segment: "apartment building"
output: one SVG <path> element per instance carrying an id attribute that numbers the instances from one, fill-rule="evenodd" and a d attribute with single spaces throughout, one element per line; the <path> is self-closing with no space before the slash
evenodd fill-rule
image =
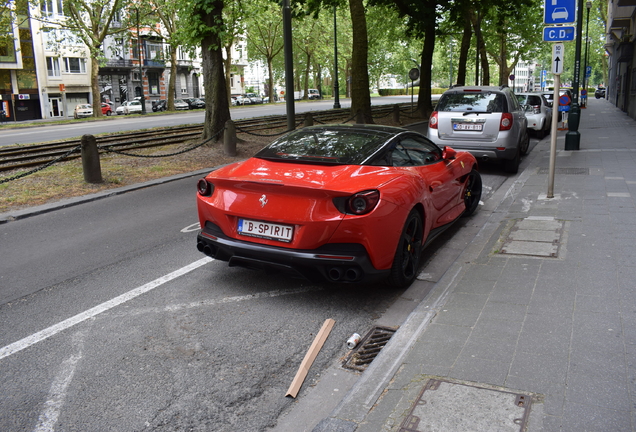
<path id="1" fill-rule="evenodd" d="M 78 104 L 107 102 L 116 107 L 143 94 L 146 101 L 147 112 L 151 112 L 152 100 L 167 99 L 170 68 L 170 63 L 159 23 L 153 29 L 141 28 L 138 34 L 135 30 L 107 38 L 101 48 L 107 60 L 99 67 L 99 101 L 92 100 L 91 83 L 91 61 L 88 49 L 68 31 L 55 26 L 54 21 L 63 19 L 63 0 L 42 0 L 37 8 L 14 10 L 14 43 L 0 47 L 0 110 L 4 111 L 3 121 L 22 121 L 38 119 L 72 118 L 74 107 Z M 199 53 L 192 54 L 178 48 L 175 93 L 175 98 L 202 97 L 206 94 L 203 84 L 201 57 Z M 231 79 L 231 93 L 244 93 L 243 71 L 247 64 L 243 46 L 234 51 L 237 61 L 233 63 Z M 111 25 L 117 26 L 122 24 L 116 18 Z"/>
<path id="2" fill-rule="evenodd" d="M 608 10 L 606 26 L 606 41 L 605 48 L 608 55 L 608 81 L 606 85 L 606 98 L 631 117 L 636 119 L 636 58 L 634 54 L 636 43 L 636 0 L 609 0 L 608 5 Z"/>

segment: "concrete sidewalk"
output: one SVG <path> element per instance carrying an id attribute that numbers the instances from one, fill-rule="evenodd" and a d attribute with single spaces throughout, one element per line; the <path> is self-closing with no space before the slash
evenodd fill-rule
<path id="1" fill-rule="evenodd" d="M 636 122 L 605 100 L 590 100 L 582 113 L 580 151 L 563 151 L 565 132 L 558 132 L 554 198 L 547 200 L 550 135 L 540 142 L 526 158 L 529 163 L 519 177 L 510 179 L 474 217 L 481 230 L 435 286 L 427 298 L 417 307 L 328 418 L 323 419 L 313 431 L 398 431 L 402 432 L 431 431 L 636 431 Z"/>

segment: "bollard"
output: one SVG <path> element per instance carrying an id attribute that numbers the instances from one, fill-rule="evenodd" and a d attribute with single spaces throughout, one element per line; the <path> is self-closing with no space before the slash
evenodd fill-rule
<path id="1" fill-rule="evenodd" d="M 398 104 L 395 104 L 393 108 L 393 121 L 398 124 L 400 123 L 400 108 Z"/>
<path id="2" fill-rule="evenodd" d="M 311 112 L 307 112 L 304 119 L 304 125 L 305 127 L 314 125 L 313 116 Z"/>
<path id="3" fill-rule="evenodd" d="M 224 151 L 227 156 L 236 156 L 236 147 L 237 141 L 235 125 L 232 120 L 228 120 L 225 125 L 224 138 Z"/>
<path id="4" fill-rule="evenodd" d="M 365 119 L 362 110 L 358 110 L 356 114 L 356 124 L 365 124 Z"/>
<path id="5" fill-rule="evenodd" d="M 90 183 L 101 183 L 103 182 L 100 163 L 98 147 L 97 146 L 95 136 L 88 134 L 86 134 L 81 137 L 81 155 L 84 178 L 85 182 Z"/>

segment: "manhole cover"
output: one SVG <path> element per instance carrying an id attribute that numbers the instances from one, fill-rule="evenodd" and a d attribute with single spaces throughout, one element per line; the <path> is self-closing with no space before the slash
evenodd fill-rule
<path id="1" fill-rule="evenodd" d="M 343 364 L 343 367 L 360 371 L 364 371 L 368 366 L 377 356 L 397 330 L 394 328 L 377 326 L 370 330 L 361 340 L 357 347 L 350 352 Z"/>
<path id="2" fill-rule="evenodd" d="M 525 430 L 532 402 L 532 396 L 513 392 L 436 379 L 428 379 L 418 399 L 414 402 L 408 415 L 402 423 L 399 432 L 416 432 L 435 431 L 454 432 L 477 431 L 502 432 L 520 432 Z"/>

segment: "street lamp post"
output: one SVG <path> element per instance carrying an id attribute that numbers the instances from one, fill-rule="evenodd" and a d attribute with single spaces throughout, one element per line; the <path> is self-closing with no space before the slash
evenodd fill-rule
<path id="1" fill-rule="evenodd" d="M 579 103 L 579 96 L 581 52 L 581 39 L 583 12 L 583 0 L 578 0 L 576 33 L 575 54 L 574 76 L 573 87 L 573 99 L 568 117 L 568 132 L 566 132 L 564 149 L 567 151 L 574 150 L 579 150 L 580 146 L 580 132 L 578 131 L 580 120 L 581 111 Z"/>
<path id="2" fill-rule="evenodd" d="M 589 35 L 588 31 L 589 29 L 589 17 L 590 11 L 592 4 L 592 2 L 588 0 L 586 3 L 586 10 L 587 8 L 586 17 L 586 41 L 584 61 L 583 78 L 583 87 L 587 92 L 588 84 L 587 68 L 588 66 L 588 57 Z M 589 94 L 585 99 L 584 107 L 586 107 Z"/>
<path id="3" fill-rule="evenodd" d="M 449 70 L 450 68 L 449 84 L 449 88 L 451 88 L 454 86 L 452 85 L 453 79 L 453 40 L 451 37 L 450 44 L 450 65 Z"/>
<path id="4" fill-rule="evenodd" d="M 334 22 L 334 100 L 333 109 L 340 109 L 341 107 L 339 100 L 339 95 L 338 72 L 338 65 L 337 42 L 337 32 L 336 9 L 335 4 L 333 8 Z"/>
<path id="5" fill-rule="evenodd" d="M 141 114 L 146 115 L 145 99 L 143 85 L 143 79 L 142 56 L 142 48 L 140 30 L 139 9 L 136 10 L 137 18 L 138 45 L 139 69 L 140 89 L 141 96 L 140 100 L 141 104 L 141 110 L 142 108 Z"/>

